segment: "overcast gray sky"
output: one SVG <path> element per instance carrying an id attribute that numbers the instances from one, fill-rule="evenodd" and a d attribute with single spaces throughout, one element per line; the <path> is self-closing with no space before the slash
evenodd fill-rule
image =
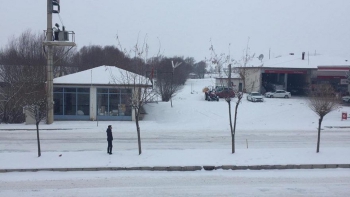
<path id="1" fill-rule="evenodd" d="M 138 34 L 142 40 L 147 33 L 148 43 L 150 47 L 150 56 L 155 55 L 160 48 L 163 55 L 170 56 L 192 56 L 198 61 L 210 56 L 209 46 L 211 40 L 217 52 L 229 54 L 229 43 L 231 43 L 230 52 L 232 57 L 239 59 L 250 37 L 249 45 L 253 53 L 263 54 L 267 59 L 271 48 L 271 56 L 283 55 L 292 52 L 299 54 L 303 51 L 312 53 L 316 52 L 327 55 L 350 57 L 350 0 L 61 0 L 61 10 L 60 17 L 67 30 L 75 31 L 78 49 L 86 45 L 116 45 L 116 35 L 118 34 L 123 47 L 130 49 L 136 42 Z M 46 27 L 46 0 L 1 0 L 0 13 L 1 26 L 0 35 L 0 47 L 4 47 L 12 35 L 17 36 L 27 29 L 31 29 L 34 32 L 42 32 Z M 61 22 L 57 14 L 53 15 L 53 24 Z"/>

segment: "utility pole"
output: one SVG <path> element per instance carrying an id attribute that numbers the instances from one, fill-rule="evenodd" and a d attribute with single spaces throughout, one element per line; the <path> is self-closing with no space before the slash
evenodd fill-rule
<path id="1" fill-rule="evenodd" d="M 52 45 L 48 45 L 47 54 L 47 85 L 46 83 L 47 91 L 47 124 L 52 124 L 53 122 L 53 94 L 53 47 Z M 52 13 L 53 9 L 52 0 L 47 0 L 47 26 L 46 37 L 46 41 L 49 42 L 53 41 L 52 17 Z"/>
<path id="2" fill-rule="evenodd" d="M 58 29 L 53 32 L 52 21 L 52 13 L 60 14 L 60 0 L 47 0 L 47 21 L 46 38 L 44 42 L 43 41 L 43 46 L 47 46 L 47 50 L 45 51 L 47 58 L 47 66 L 46 70 L 47 74 L 46 90 L 47 98 L 47 111 L 46 124 L 52 124 L 54 119 L 54 115 L 53 84 L 53 68 L 54 64 L 53 59 L 53 50 L 54 46 L 69 46 L 71 47 L 67 52 L 75 46 L 76 46 L 75 41 L 75 33 L 72 31 L 66 31 L 64 25 L 62 28 L 63 30 L 61 31 L 58 24 L 55 25 Z M 69 37 L 71 37 L 72 41 L 69 41 Z"/>

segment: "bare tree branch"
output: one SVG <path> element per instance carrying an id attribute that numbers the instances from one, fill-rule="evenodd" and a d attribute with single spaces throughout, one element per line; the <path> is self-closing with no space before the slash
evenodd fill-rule
<path id="1" fill-rule="evenodd" d="M 316 151 L 318 154 L 320 145 L 321 125 L 324 117 L 325 116 L 332 111 L 337 109 L 339 106 L 339 98 L 337 98 L 335 92 L 333 88 L 330 84 L 319 84 L 315 86 L 315 91 L 313 91 L 309 92 L 309 97 L 308 97 L 310 109 L 315 112 L 318 116 L 319 117 L 318 126 L 318 130 L 317 149 Z"/>

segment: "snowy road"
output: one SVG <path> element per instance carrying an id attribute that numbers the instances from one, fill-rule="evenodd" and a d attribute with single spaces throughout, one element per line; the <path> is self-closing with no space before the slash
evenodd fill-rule
<path id="1" fill-rule="evenodd" d="M 0 196 L 5 197 L 20 196 L 24 197 L 31 196 L 42 197 L 71 196 L 79 197 L 100 196 L 150 196 L 154 197 L 177 196 L 265 196 L 306 196 L 310 197 L 315 196 L 320 197 L 325 196 L 330 197 L 335 196 L 339 197 L 346 196 L 350 193 L 350 169 L 325 169 L 315 170 L 275 170 L 253 171 L 221 171 L 173 172 L 90 172 L 48 172 L 26 173 L 5 173 L 0 176 Z"/>
<path id="2" fill-rule="evenodd" d="M 152 150 L 172 149 L 176 150 L 181 149 L 221 149 L 230 147 L 231 139 L 229 131 L 225 131 L 179 132 L 165 131 L 167 132 L 141 132 L 143 150 Z M 290 131 L 283 130 L 279 131 L 238 131 L 236 137 L 237 149 L 245 149 L 248 143 L 249 148 L 316 148 L 317 131 L 312 132 L 308 131 Z M 98 128 L 102 131 L 92 131 L 95 129 L 90 129 L 90 131 L 74 130 L 67 131 L 57 130 L 42 130 L 40 134 L 42 150 L 51 152 L 58 151 L 97 151 L 105 149 L 106 144 L 104 128 Z M 36 131 L 32 130 L 26 131 L 10 131 L 2 130 L 0 137 L 0 152 L 32 152 L 37 150 Z M 321 135 L 321 149 L 324 147 L 350 147 L 350 137 L 349 132 L 344 130 L 331 130 L 323 131 Z M 132 150 L 137 148 L 136 131 L 127 131 L 125 132 L 114 132 L 114 148 L 121 150 Z"/>

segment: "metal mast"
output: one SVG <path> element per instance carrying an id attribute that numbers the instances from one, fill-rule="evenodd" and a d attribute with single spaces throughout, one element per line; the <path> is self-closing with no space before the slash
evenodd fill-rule
<path id="1" fill-rule="evenodd" d="M 54 115 L 53 84 L 53 68 L 54 64 L 53 59 L 53 46 L 69 46 L 71 47 L 67 52 L 75 46 L 76 46 L 75 42 L 75 33 L 72 31 L 66 31 L 63 25 L 62 31 L 58 28 L 53 33 L 52 20 L 52 13 L 60 14 L 60 0 L 47 0 L 47 21 L 46 38 L 44 42 L 43 41 L 43 46 L 47 46 L 46 57 L 47 55 L 47 82 L 46 86 L 47 102 L 47 124 L 52 124 L 54 119 Z M 70 36 L 72 41 L 68 41 Z M 56 27 L 60 27 L 56 23 Z"/>
<path id="2" fill-rule="evenodd" d="M 48 45 L 47 54 L 47 82 L 46 86 L 47 88 L 47 110 L 48 108 L 47 115 L 47 124 L 52 124 L 53 122 L 53 72 L 53 47 L 52 45 Z M 48 42 L 52 42 L 53 40 L 52 17 L 52 13 L 53 9 L 52 0 L 47 0 L 47 22 L 46 41 Z"/>

